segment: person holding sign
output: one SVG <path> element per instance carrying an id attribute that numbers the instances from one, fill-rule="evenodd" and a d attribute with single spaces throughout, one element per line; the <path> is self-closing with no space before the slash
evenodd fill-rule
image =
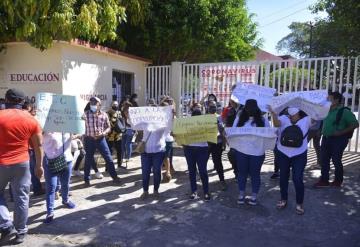
<path id="1" fill-rule="evenodd" d="M 261 168 L 265 158 L 265 149 L 261 148 L 257 143 L 258 141 L 255 135 L 253 139 L 251 139 L 252 143 L 248 143 L 248 145 L 236 145 L 232 147 L 235 149 L 235 154 L 237 167 L 238 171 L 238 177 L 239 197 L 237 203 L 241 205 L 247 203 L 254 206 L 257 205 L 257 195 L 259 191 L 261 182 L 260 178 L 260 174 Z M 257 104 L 257 101 L 253 99 L 248 99 L 245 103 L 244 108 L 239 117 L 238 123 L 236 127 L 270 127 L 269 121 L 263 117 L 260 109 Z M 252 195 L 249 199 L 245 197 L 246 184 L 248 175 L 251 177 L 252 189 Z"/>
<path id="2" fill-rule="evenodd" d="M 90 100 L 90 110 L 86 111 L 84 115 L 86 129 L 85 133 L 84 142 L 86 155 L 85 156 L 85 160 L 84 179 L 86 187 L 90 186 L 90 170 L 94 165 L 95 162 L 94 155 L 97 148 L 99 150 L 106 163 L 106 167 L 114 182 L 115 183 L 120 183 L 120 179 L 117 175 L 109 148 L 105 138 L 111 131 L 108 115 L 100 110 L 101 104 L 100 99 L 96 97 L 92 97 Z"/>
<path id="3" fill-rule="evenodd" d="M 208 179 L 207 168 L 207 164 L 209 157 L 209 150 L 207 142 L 201 142 L 199 143 L 194 143 L 184 146 L 184 153 L 187 163 L 189 172 L 189 176 L 191 188 L 191 192 L 190 199 L 194 200 L 198 198 L 197 190 L 196 175 L 196 167 L 198 167 L 199 172 L 203 187 L 204 197 L 205 202 L 210 200 Z M 202 115 L 201 107 L 202 108 L 201 104 L 195 103 L 192 108 L 192 116 Z"/>
<path id="4" fill-rule="evenodd" d="M 279 128 L 280 135 L 277 142 L 276 156 L 280 169 L 280 185 L 281 199 L 277 204 L 277 209 L 283 209 L 287 206 L 288 194 L 288 183 L 290 171 L 290 167 L 292 170 L 292 178 L 296 193 L 296 213 L 300 215 L 304 214 L 303 202 L 304 200 L 304 190 L 303 175 L 306 163 L 307 163 L 307 154 L 308 144 L 307 137 L 309 129 L 312 124 L 311 118 L 307 116 L 297 108 L 289 107 L 288 110 L 288 116 L 284 115 L 279 117 L 269 106 L 270 112 L 272 115 L 274 126 Z"/>

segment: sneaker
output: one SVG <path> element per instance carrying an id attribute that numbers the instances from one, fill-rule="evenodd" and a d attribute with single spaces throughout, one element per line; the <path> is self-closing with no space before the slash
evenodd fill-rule
<path id="1" fill-rule="evenodd" d="M 96 178 L 98 179 L 102 179 L 103 177 L 102 173 L 101 172 L 97 172 L 95 175 Z"/>
<path id="2" fill-rule="evenodd" d="M 194 200 L 198 198 L 197 192 L 193 192 L 190 196 L 190 199 L 193 200 Z"/>
<path id="3" fill-rule="evenodd" d="M 318 182 L 314 184 L 315 189 L 316 188 L 329 187 L 329 185 L 330 185 L 328 181 L 319 180 Z"/>
<path id="4" fill-rule="evenodd" d="M 275 173 L 272 174 L 270 178 L 271 179 L 275 179 L 279 178 L 279 174 L 275 172 Z"/>
<path id="5" fill-rule="evenodd" d="M 227 189 L 227 185 L 225 181 L 220 181 L 221 186 L 221 190 L 224 191 L 228 190 Z"/>
<path id="6" fill-rule="evenodd" d="M 121 181 L 119 177 L 115 177 L 113 180 L 113 183 L 116 184 L 121 184 Z"/>
<path id="7" fill-rule="evenodd" d="M 206 202 L 210 201 L 211 197 L 209 193 L 207 193 L 204 195 L 204 199 Z"/>
<path id="8" fill-rule="evenodd" d="M 23 233 L 21 234 L 17 234 L 17 235 L 13 242 L 14 245 L 22 244 L 24 242 L 26 235 L 27 234 Z"/>
<path id="9" fill-rule="evenodd" d="M 334 187 L 339 187 L 337 188 L 341 187 L 342 183 L 342 182 L 335 180 L 329 184 L 331 185 L 329 186 Z"/>
<path id="10" fill-rule="evenodd" d="M 140 199 L 142 200 L 146 200 L 148 198 L 149 194 L 147 191 L 145 191 L 141 194 Z"/>
<path id="11" fill-rule="evenodd" d="M 13 226 L 12 226 L 10 227 L 9 227 L 5 229 L 1 230 L 1 234 L 0 243 L 4 243 L 10 241 L 17 233 L 17 232 Z"/>
<path id="12" fill-rule="evenodd" d="M 91 186 L 90 181 L 85 181 L 84 183 L 84 187 L 87 188 Z"/>
<path id="13" fill-rule="evenodd" d="M 64 205 L 69 209 L 74 209 L 76 206 L 74 203 L 69 200 L 66 202 L 63 201 L 62 204 Z"/>
<path id="14" fill-rule="evenodd" d="M 159 199 L 160 195 L 158 191 L 154 191 L 153 194 L 153 195 L 155 199 Z"/>
<path id="15" fill-rule="evenodd" d="M 257 204 L 257 199 L 252 197 L 251 197 L 246 200 L 247 204 L 251 205 L 252 206 L 256 206 Z"/>
<path id="16" fill-rule="evenodd" d="M 54 219 L 54 214 L 49 214 L 45 217 L 47 218 L 42 222 L 46 224 L 47 224 L 51 223 Z"/>
<path id="17" fill-rule="evenodd" d="M 73 176 L 79 176 L 77 177 L 81 176 L 84 176 L 84 173 L 82 171 L 78 170 L 74 170 L 73 172 Z"/>
<path id="18" fill-rule="evenodd" d="M 238 201 L 237 199 L 237 204 L 242 205 L 246 204 L 245 203 L 245 197 L 243 196 L 239 196 Z"/>

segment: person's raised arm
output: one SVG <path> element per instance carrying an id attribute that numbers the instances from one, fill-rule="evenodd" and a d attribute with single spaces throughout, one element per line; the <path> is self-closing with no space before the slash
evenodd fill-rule
<path id="1" fill-rule="evenodd" d="M 268 109 L 272 117 L 272 122 L 273 120 L 274 127 L 281 127 L 281 121 L 279 119 L 277 114 L 272 110 L 271 106 L 268 106 Z"/>
<path id="2" fill-rule="evenodd" d="M 30 140 L 35 153 L 36 164 L 35 169 L 35 174 L 39 179 L 42 177 L 43 173 L 43 161 L 44 155 L 42 147 L 42 134 L 40 133 L 35 133 L 31 138 L 31 140 Z"/>

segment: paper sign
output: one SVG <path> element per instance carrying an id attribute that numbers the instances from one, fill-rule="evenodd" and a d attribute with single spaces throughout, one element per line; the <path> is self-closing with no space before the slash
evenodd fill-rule
<path id="1" fill-rule="evenodd" d="M 163 128 L 171 128 L 172 124 L 173 115 L 171 106 L 166 106 L 162 107 L 129 107 L 129 116 L 132 129 L 137 130 L 141 130 L 154 131 Z"/>
<path id="2" fill-rule="evenodd" d="M 80 106 L 77 96 L 72 96 L 56 94 L 48 93 L 38 93 L 36 97 L 36 104 L 37 110 L 36 117 L 44 131 L 49 132 L 61 132 L 81 134 L 85 133 L 85 122 L 86 121 L 82 120 L 83 110 Z"/>
<path id="3" fill-rule="evenodd" d="M 276 91 L 275 89 L 263 86 L 252 84 L 241 83 L 237 83 L 235 88 L 231 96 L 231 99 L 238 103 L 244 105 L 247 99 L 254 99 L 256 100 L 259 107 L 263 112 L 267 112 L 267 105 L 269 105 Z"/>
<path id="4" fill-rule="evenodd" d="M 303 111 L 313 119 L 316 120 L 320 120 L 324 119 L 327 115 L 329 111 L 331 103 L 327 101 L 328 92 L 325 90 L 316 90 L 312 91 L 305 91 L 289 93 L 279 96 L 273 98 L 270 104 L 274 112 L 279 113 L 287 107 L 295 107 L 300 109 Z"/>
<path id="5" fill-rule="evenodd" d="M 173 127 L 173 132 L 175 136 L 176 141 L 178 145 L 186 145 L 199 142 L 208 142 L 217 143 L 218 128 L 216 115 L 208 115 L 194 116 L 192 117 L 175 119 Z"/>
<path id="6" fill-rule="evenodd" d="M 273 150 L 275 146 L 277 138 L 277 128 L 265 127 L 239 127 L 237 128 L 225 128 L 228 143 L 230 147 L 236 149 L 236 150 L 246 152 L 243 150 L 247 150 L 247 152 L 251 153 L 255 150 Z"/>

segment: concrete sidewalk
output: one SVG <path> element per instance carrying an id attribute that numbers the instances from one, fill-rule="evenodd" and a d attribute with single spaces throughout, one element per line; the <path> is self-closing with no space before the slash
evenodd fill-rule
<path id="1" fill-rule="evenodd" d="M 268 154 L 262 169 L 262 182 L 258 206 L 237 206 L 238 189 L 229 162 L 225 159 L 224 164 L 226 172 L 225 176 L 229 187 L 227 191 L 221 191 L 219 181 L 210 159 L 208 166 L 212 199 L 209 203 L 201 199 L 194 201 L 188 200 L 190 188 L 185 160 L 180 151 L 174 158 L 174 165 L 177 172 L 174 179 L 169 183 L 163 183 L 160 187 L 161 196 L 158 201 L 151 197 L 145 201 L 138 200 L 141 193 L 141 174 L 139 157 L 134 158 L 127 170 L 122 169 L 119 174 L 123 182 L 123 186 L 114 186 L 108 176 L 101 180 L 92 179 L 92 188 L 83 188 L 82 178 L 72 178 L 72 200 L 77 204 L 77 208 L 73 210 L 66 209 L 61 206 L 61 200 L 56 201 L 55 221 L 48 225 L 42 223 L 45 217 L 45 197 L 32 198 L 29 221 L 29 235 L 25 243 L 19 246 L 167 246 L 260 246 L 339 246 L 343 247 L 360 246 L 360 163 L 359 156 L 349 154 L 345 155 L 345 182 L 343 187 L 339 189 L 332 188 L 318 189 L 311 188 L 320 172 L 316 165 L 313 150 L 309 155 L 309 163 L 306 170 L 305 179 L 305 215 L 299 217 L 295 212 L 295 198 L 293 184 L 289 183 L 289 203 L 286 209 L 279 211 L 274 207 L 280 196 L 278 180 L 269 180 L 272 169 L 272 155 Z M 249 180 L 247 187 L 250 193 L 251 185 Z"/>

